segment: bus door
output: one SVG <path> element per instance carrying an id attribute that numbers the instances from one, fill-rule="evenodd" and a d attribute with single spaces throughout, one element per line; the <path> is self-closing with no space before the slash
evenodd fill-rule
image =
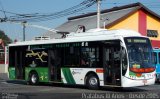
<path id="1" fill-rule="evenodd" d="M 105 70 L 104 73 L 104 84 L 107 85 L 120 85 L 121 81 L 120 82 L 121 74 L 121 70 L 120 66 L 121 68 L 120 62 L 121 64 L 120 59 L 120 45 L 119 41 L 112 41 L 112 42 L 105 44 L 105 46 L 103 48 L 103 58 L 104 58 L 103 60 L 104 64 L 103 62 L 104 70 Z"/>
<path id="2" fill-rule="evenodd" d="M 48 61 L 49 65 L 49 68 L 50 72 L 49 70 L 50 74 L 50 80 L 53 81 L 61 81 L 61 77 L 60 68 L 61 58 L 60 60 L 59 53 L 60 55 L 59 51 L 55 50 L 49 50 L 49 60 L 48 58 L 49 62 Z"/>
<path id="3" fill-rule="evenodd" d="M 24 66 L 23 61 L 24 63 L 23 51 L 21 50 L 15 50 L 15 71 L 16 79 L 24 79 L 24 67 L 23 64 Z"/>

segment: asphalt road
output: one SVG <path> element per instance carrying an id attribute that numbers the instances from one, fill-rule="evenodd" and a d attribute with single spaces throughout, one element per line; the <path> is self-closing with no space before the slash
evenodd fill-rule
<path id="1" fill-rule="evenodd" d="M 83 86 L 72 86 L 57 84 L 43 84 L 36 86 L 27 85 L 25 82 L 21 81 L 10 81 L 0 80 L 0 99 L 142 99 L 146 98 L 147 99 L 160 99 L 160 85 L 156 84 L 155 85 L 139 87 L 123 89 L 111 88 L 109 87 L 101 88 L 98 90 L 90 90 L 86 88 Z"/>

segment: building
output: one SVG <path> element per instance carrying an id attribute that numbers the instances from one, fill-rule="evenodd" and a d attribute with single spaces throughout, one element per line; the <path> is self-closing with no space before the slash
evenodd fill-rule
<path id="1" fill-rule="evenodd" d="M 114 7 L 110 9 L 102 10 L 101 13 L 101 20 L 100 24 L 101 28 L 112 29 L 129 29 L 134 30 L 140 32 L 143 36 L 147 36 L 150 38 L 153 47 L 159 47 L 160 49 L 160 16 L 154 12 L 148 9 L 147 7 L 140 3 L 135 3 L 131 4 L 117 7 Z M 72 17 L 68 18 L 68 21 L 61 25 L 56 28 L 57 30 L 67 32 L 76 32 L 78 28 L 78 26 L 84 26 L 85 28 L 85 30 L 96 28 L 97 24 L 97 19 L 96 12 L 92 12 L 94 13 L 90 13 Z M 50 32 L 43 34 L 46 36 L 50 36 L 52 39 L 53 37 L 57 37 L 60 35 L 56 35 Z"/>
<path id="2" fill-rule="evenodd" d="M 2 39 L 0 39 L 0 64 L 4 64 L 5 62 L 5 50 L 4 52 L 5 48 L 4 43 Z"/>

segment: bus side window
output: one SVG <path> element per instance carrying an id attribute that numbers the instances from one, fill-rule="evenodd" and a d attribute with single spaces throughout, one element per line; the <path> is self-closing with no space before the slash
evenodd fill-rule
<path id="1" fill-rule="evenodd" d="M 97 47 L 85 47 L 81 49 L 81 54 L 82 52 L 81 57 L 81 66 L 90 67 L 98 67 L 99 57 L 99 48 Z"/>
<path id="2" fill-rule="evenodd" d="M 153 52 L 154 58 L 154 63 L 156 66 L 157 62 L 157 53 L 155 52 Z"/>
<path id="3" fill-rule="evenodd" d="M 122 55 L 122 75 L 126 75 L 125 74 L 127 70 L 127 63 L 128 65 L 127 60 L 127 55 L 125 49 L 122 47 L 121 55 L 122 53 L 121 57 Z"/>
<path id="4" fill-rule="evenodd" d="M 160 51 L 158 54 L 157 65 L 159 63 L 160 65 Z"/>
<path id="5" fill-rule="evenodd" d="M 89 66 L 89 56 L 88 52 L 83 52 L 82 50 L 81 62 L 81 66 Z"/>

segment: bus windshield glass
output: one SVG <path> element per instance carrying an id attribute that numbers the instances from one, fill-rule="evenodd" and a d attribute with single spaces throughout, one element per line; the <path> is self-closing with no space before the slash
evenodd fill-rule
<path id="1" fill-rule="evenodd" d="M 148 38 L 136 37 L 128 37 L 124 39 L 125 41 L 128 53 L 129 63 L 130 70 L 134 72 L 140 72 L 138 73 L 142 72 L 140 73 L 147 72 L 153 72 L 155 70 L 154 65 L 153 53 L 152 48 L 150 42 Z"/>

